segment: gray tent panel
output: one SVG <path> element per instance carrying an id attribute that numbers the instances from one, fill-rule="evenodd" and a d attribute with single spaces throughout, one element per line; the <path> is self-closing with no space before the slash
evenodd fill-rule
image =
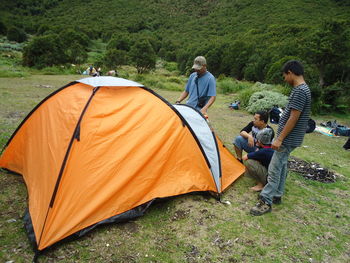
<path id="1" fill-rule="evenodd" d="M 208 159 L 211 166 L 211 173 L 214 179 L 218 192 L 221 192 L 221 173 L 219 155 L 217 146 L 216 139 L 207 122 L 203 116 L 199 112 L 193 108 L 189 106 L 180 104 L 173 105 L 178 112 L 184 117 L 197 137 Z"/>

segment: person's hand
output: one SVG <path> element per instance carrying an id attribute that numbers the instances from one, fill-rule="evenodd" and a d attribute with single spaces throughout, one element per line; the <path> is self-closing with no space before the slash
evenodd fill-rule
<path id="1" fill-rule="evenodd" d="M 243 162 L 244 161 L 248 160 L 248 156 L 246 155 L 242 157 Z"/>
<path id="2" fill-rule="evenodd" d="M 203 108 L 200 110 L 201 112 L 204 116 L 207 115 L 207 112 L 205 108 Z"/>
<path id="3" fill-rule="evenodd" d="M 248 139 L 248 144 L 250 147 L 254 147 L 254 138 L 251 136 L 249 136 Z"/>
<path id="4" fill-rule="evenodd" d="M 277 139 L 275 140 L 274 140 L 271 146 L 271 148 L 278 151 L 281 145 L 282 145 L 282 141 L 278 139 Z"/>

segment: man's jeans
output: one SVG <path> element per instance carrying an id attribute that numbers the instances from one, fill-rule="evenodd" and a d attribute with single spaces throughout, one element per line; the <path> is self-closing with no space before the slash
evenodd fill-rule
<path id="1" fill-rule="evenodd" d="M 241 150 L 243 150 L 247 152 L 248 153 L 253 152 L 257 150 L 257 147 L 253 146 L 254 147 L 249 146 L 248 141 L 249 140 L 245 138 L 240 135 L 238 136 L 237 136 L 233 142 L 234 145 Z"/>
<path id="2" fill-rule="evenodd" d="M 289 155 L 296 147 L 281 145 L 279 151 L 275 151 L 271 160 L 268 171 L 268 176 L 267 183 L 264 188 L 260 194 L 260 197 L 266 202 L 271 205 L 272 203 L 273 197 L 280 197 L 283 195 L 288 171 L 288 167 L 287 167 Z"/>

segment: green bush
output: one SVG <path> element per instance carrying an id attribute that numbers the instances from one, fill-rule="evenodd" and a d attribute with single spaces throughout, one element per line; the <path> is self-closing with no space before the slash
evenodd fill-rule
<path id="1" fill-rule="evenodd" d="M 288 101 L 288 97 L 284 95 L 277 92 L 263 90 L 263 91 L 256 92 L 250 97 L 247 108 L 245 109 L 249 112 L 252 113 L 256 112 L 260 110 L 270 110 L 274 105 L 278 105 L 280 107 L 284 107 L 286 106 Z"/>
<path id="2" fill-rule="evenodd" d="M 250 87 L 245 89 L 240 92 L 239 91 L 238 99 L 240 102 L 242 107 L 247 107 L 249 102 L 250 98 L 255 92 L 260 91 L 260 89 L 252 86 Z"/>
<path id="3" fill-rule="evenodd" d="M 50 66 L 63 64 L 67 61 L 67 57 L 61 43 L 59 36 L 56 34 L 52 34 L 50 35 L 46 35 L 33 38 L 29 43 L 24 49 L 23 58 L 23 65 L 31 67 L 35 67 L 39 69 Z"/>
<path id="4" fill-rule="evenodd" d="M 5 24 L 1 19 L 0 22 L 0 35 L 6 35 L 7 31 L 7 28 Z"/>
<path id="5" fill-rule="evenodd" d="M 170 77 L 166 80 L 173 83 L 182 84 L 183 84 L 183 82 L 181 78 L 177 77 Z"/>
<path id="6" fill-rule="evenodd" d="M 178 70 L 177 63 L 175 62 L 165 62 L 164 68 L 169 71 L 171 72 L 176 71 Z"/>
<path id="7" fill-rule="evenodd" d="M 138 74 L 142 74 L 151 70 L 155 68 L 156 62 L 156 54 L 152 46 L 149 42 L 149 41 L 145 39 L 141 39 L 132 46 L 130 52 L 131 61 L 132 63 L 137 69 Z"/>
<path id="8" fill-rule="evenodd" d="M 15 41 L 21 43 L 27 40 L 27 38 L 26 34 L 23 30 L 13 26 L 9 28 L 7 32 L 7 39 L 11 41 Z"/>

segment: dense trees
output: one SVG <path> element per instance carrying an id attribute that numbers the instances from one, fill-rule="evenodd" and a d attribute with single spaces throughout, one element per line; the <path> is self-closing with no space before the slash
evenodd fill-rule
<path id="1" fill-rule="evenodd" d="M 106 67 L 117 67 L 124 64 L 134 64 L 140 73 L 152 69 L 155 64 L 156 56 L 168 61 L 176 61 L 180 72 L 184 74 L 189 73 L 194 57 L 198 55 L 206 55 L 209 70 L 216 76 L 223 75 L 241 80 L 257 81 L 272 83 L 283 83 L 280 73 L 280 68 L 287 59 L 296 58 L 302 61 L 306 67 L 307 81 L 312 86 L 314 98 L 321 103 L 333 105 L 349 105 L 346 100 L 328 100 L 329 95 L 348 96 L 345 90 L 350 81 L 349 44 L 350 6 L 341 0 L 327 0 L 311 1 L 295 0 L 291 1 L 275 0 L 264 2 L 249 0 L 234 1 L 224 0 L 217 1 L 157 0 L 124 1 L 120 0 L 110 1 L 105 0 L 97 1 L 92 4 L 78 0 L 27 0 L 23 1 L 8 1 L 2 7 L 6 15 L 1 19 L 7 27 L 23 28 L 37 36 L 58 35 L 63 54 L 54 62 L 48 59 L 31 58 L 31 54 L 38 54 L 33 51 L 29 52 L 34 45 L 37 40 L 35 36 L 28 45 L 24 58 L 25 64 L 41 67 L 36 61 L 43 61 L 52 63 L 84 63 L 90 40 L 100 38 L 108 45 L 99 63 L 104 63 Z M 56 51 L 61 50 L 47 38 L 45 48 L 49 46 Z M 44 52 L 39 54 L 40 58 L 45 58 Z"/>

